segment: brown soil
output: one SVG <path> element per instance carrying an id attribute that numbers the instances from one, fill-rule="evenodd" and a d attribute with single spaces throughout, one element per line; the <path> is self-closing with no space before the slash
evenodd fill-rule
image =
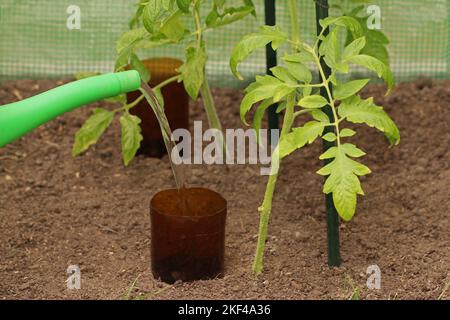
<path id="1" fill-rule="evenodd" d="M 228 217 L 226 251 L 226 276 L 222 279 L 167 285 L 153 279 L 150 270 L 149 202 L 152 195 L 174 185 L 167 157 L 162 160 L 138 157 L 128 169 L 123 167 L 120 156 L 120 133 L 117 121 L 99 144 L 80 158 L 72 159 L 70 153 L 74 134 L 91 110 L 86 108 L 67 114 L 44 126 L 0 151 L 0 298 L 61 299 L 122 299 L 130 288 L 130 298 L 167 299 L 329 299 L 347 298 L 352 291 L 348 283 L 350 278 L 360 289 L 362 299 L 436 299 L 449 281 L 450 263 L 450 173 L 449 162 L 450 82 L 434 83 L 420 81 L 412 84 L 400 84 L 388 99 L 384 97 L 382 87 L 373 85 L 366 93 L 375 95 L 378 103 L 384 104 L 403 132 L 401 146 L 389 149 L 383 136 L 373 129 L 362 127 L 355 139 L 368 154 L 363 160 L 374 172 L 362 180 L 366 196 L 359 199 L 358 212 L 352 222 L 341 225 L 342 267 L 329 269 L 327 262 L 325 211 L 321 192 L 322 178 L 314 173 L 320 167 L 318 142 L 285 160 L 276 194 L 267 248 L 265 273 L 255 278 L 250 272 L 255 246 L 258 222 L 257 209 L 261 202 L 267 178 L 259 176 L 259 166 L 193 166 L 190 171 L 190 184 L 210 188 L 219 192 L 228 200 Z M 28 81 L 6 82 L 0 86 L 0 105 L 32 95 L 55 86 L 55 81 Z M 214 90 L 220 115 L 227 127 L 239 127 L 238 106 L 242 93 L 232 90 Z M 82 276 L 81 291 L 68 291 L 65 282 L 67 278 L 66 270 L 71 264 L 80 265 Z M 377 264 L 382 270 L 382 290 L 374 291 L 366 288 L 367 266 Z M 192 119 L 205 118 L 199 101 L 192 106 Z M 449 291 L 442 298 L 450 298 Z"/>

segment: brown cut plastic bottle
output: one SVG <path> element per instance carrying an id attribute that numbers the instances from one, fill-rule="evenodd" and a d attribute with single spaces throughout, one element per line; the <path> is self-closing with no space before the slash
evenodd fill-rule
<path id="1" fill-rule="evenodd" d="M 227 202 L 221 195 L 211 190 L 199 188 L 184 189 L 185 206 L 182 205 L 180 193 L 177 189 L 165 190 L 155 195 L 151 201 L 151 256 L 152 272 L 154 277 L 168 283 L 173 283 L 179 280 L 186 281 L 217 278 L 224 275 L 225 230 L 227 209 Z"/>
<path id="2" fill-rule="evenodd" d="M 143 138 L 138 154 L 143 154 L 152 157 L 156 157 L 160 158 L 167 153 L 158 121 L 147 101 L 144 99 L 136 106 L 130 110 L 130 113 L 137 116 L 141 119 L 141 126 Z M 183 83 L 174 82 L 162 88 L 162 94 L 165 102 L 164 107 L 167 118 L 172 131 L 180 128 L 189 129 L 189 97 L 184 87 Z M 149 85 L 153 87 L 166 80 L 178 74 L 177 70 L 182 64 L 181 60 L 170 58 L 151 58 L 142 62 L 151 73 L 151 78 Z M 138 90 L 127 94 L 127 100 L 130 104 L 137 99 L 141 94 Z"/>

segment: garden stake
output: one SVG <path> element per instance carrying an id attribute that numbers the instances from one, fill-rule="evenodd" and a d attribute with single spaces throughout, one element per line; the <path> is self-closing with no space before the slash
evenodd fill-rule
<path id="1" fill-rule="evenodd" d="M 276 26 L 276 9 L 275 0 L 265 0 L 265 21 L 266 25 L 272 26 Z M 277 55 L 276 51 L 272 47 L 270 43 L 266 47 L 266 59 L 267 75 L 273 75 L 271 69 L 277 66 Z M 278 115 L 276 112 L 278 106 L 275 104 L 268 108 L 268 114 L 269 130 L 274 130 L 279 129 L 279 122 Z M 269 137 L 271 136 L 269 132 Z"/>
<path id="2" fill-rule="evenodd" d="M 333 200 L 333 196 L 331 193 L 325 195 L 326 200 L 327 228 L 328 250 L 328 262 L 329 266 L 340 266 L 341 262 L 340 255 L 339 226 L 339 218 Z M 317 33 L 320 34 L 322 30 L 319 21 L 328 17 L 329 16 L 328 7 L 328 0 L 316 0 L 316 15 Z M 330 77 L 331 71 L 329 67 L 322 57 L 321 64 L 326 78 Z M 330 106 L 327 106 L 322 109 L 327 115 L 331 121 L 334 121 L 334 116 Z M 323 145 L 325 153 L 331 148 L 336 146 L 336 142 L 329 142 L 324 140 Z M 325 134 L 336 131 L 333 127 L 326 127 L 324 133 Z M 326 90 L 323 86 L 320 91 L 320 93 L 325 99 L 327 96 Z M 329 164 L 334 159 L 325 159 L 325 165 Z M 324 32 L 324 36 L 328 36 L 329 28 Z"/>

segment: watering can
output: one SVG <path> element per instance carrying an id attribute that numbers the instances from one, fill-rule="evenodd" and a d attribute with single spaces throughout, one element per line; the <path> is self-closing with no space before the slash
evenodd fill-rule
<path id="1" fill-rule="evenodd" d="M 5 105 L 0 107 L 0 148 L 10 143 L 43 124 L 67 112 L 90 103 L 134 91 L 139 89 L 141 84 L 141 79 L 137 70 L 125 71 L 127 72 L 113 73 L 96 76 L 66 84 L 33 97 L 17 102 Z"/>

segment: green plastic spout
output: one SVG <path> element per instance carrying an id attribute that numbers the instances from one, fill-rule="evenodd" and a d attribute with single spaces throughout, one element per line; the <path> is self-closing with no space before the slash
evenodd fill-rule
<path id="1" fill-rule="evenodd" d="M 0 148 L 10 143 L 43 124 L 67 112 L 88 104 L 104 99 L 114 97 L 121 94 L 137 90 L 140 88 L 141 80 L 138 72 L 134 70 L 130 71 L 101 75 L 84 79 L 67 84 L 22 101 L 0 106 Z"/>

